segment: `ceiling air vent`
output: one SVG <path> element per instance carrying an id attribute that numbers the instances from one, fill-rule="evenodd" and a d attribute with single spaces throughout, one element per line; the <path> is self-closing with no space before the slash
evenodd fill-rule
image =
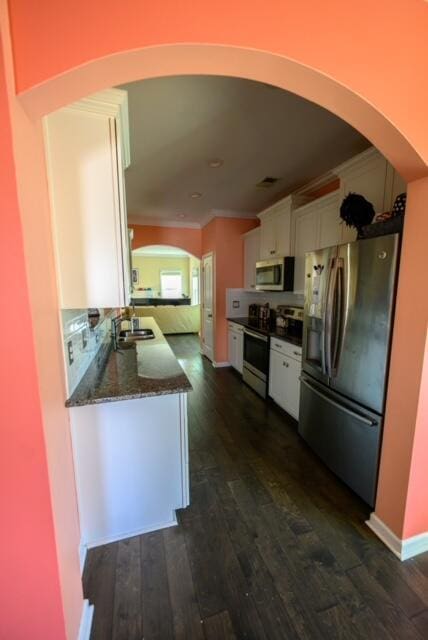
<path id="1" fill-rule="evenodd" d="M 275 184 L 276 184 L 279 179 L 280 178 L 270 177 L 272 176 L 267 176 L 262 180 L 258 183 L 256 184 L 256 188 L 262 189 L 266 189 L 271 187 Z"/>

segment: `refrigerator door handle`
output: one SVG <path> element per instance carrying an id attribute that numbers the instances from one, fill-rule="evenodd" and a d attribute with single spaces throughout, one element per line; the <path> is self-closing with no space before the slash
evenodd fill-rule
<path id="1" fill-rule="evenodd" d="M 337 259 L 333 258 L 331 262 L 330 267 L 327 287 L 325 313 L 324 332 L 325 332 L 324 345 L 324 353 L 326 373 L 330 377 L 332 377 L 332 327 L 334 316 L 334 300 L 337 276 Z"/>
<path id="2" fill-rule="evenodd" d="M 337 373 L 342 347 L 344 328 L 344 323 L 343 302 L 344 266 L 342 258 L 336 258 L 336 274 L 334 286 L 333 303 L 334 310 L 333 314 L 332 329 L 334 332 L 334 342 L 332 348 L 331 362 L 332 364 L 331 376 L 335 376 Z"/>
<path id="3" fill-rule="evenodd" d="M 360 414 L 345 406 L 335 401 L 329 397 L 325 395 L 320 391 L 313 386 L 304 378 L 300 376 L 300 381 L 314 393 L 320 397 L 325 401 L 338 408 L 345 413 L 352 416 L 352 417 L 368 426 L 374 427 L 378 424 L 377 422 Z"/>

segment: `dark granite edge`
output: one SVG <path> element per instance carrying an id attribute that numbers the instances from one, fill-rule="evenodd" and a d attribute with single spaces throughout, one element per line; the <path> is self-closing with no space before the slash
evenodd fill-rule
<path id="1" fill-rule="evenodd" d="M 147 397 L 157 397 L 167 395 L 172 395 L 178 393 L 186 393 L 194 389 L 188 380 L 187 384 L 183 384 L 158 391 L 154 390 L 145 392 L 141 392 L 130 394 L 108 396 L 104 396 L 101 398 L 91 398 L 90 400 L 74 401 L 72 400 L 72 396 L 66 400 L 65 405 L 68 408 L 87 406 L 96 404 L 113 403 L 111 402 L 139 399 Z"/>

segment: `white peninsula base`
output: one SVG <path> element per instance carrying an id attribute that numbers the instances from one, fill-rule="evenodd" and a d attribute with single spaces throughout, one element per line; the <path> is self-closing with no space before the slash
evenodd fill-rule
<path id="1" fill-rule="evenodd" d="M 70 408 L 72 440 L 81 531 L 81 544 L 84 549 L 176 524 L 175 510 L 189 505 L 187 409 L 187 393 L 177 393 L 137 399 L 86 405 Z"/>

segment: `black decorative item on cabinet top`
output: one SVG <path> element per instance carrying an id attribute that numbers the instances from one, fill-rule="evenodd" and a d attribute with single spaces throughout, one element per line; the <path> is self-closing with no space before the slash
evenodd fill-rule
<path id="1" fill-rule="evenodd" d="M 350 192 L 344 199 L 340 207 L 340 216 L 347 226 L 356 228 L 358 233 L 358 238 L 364 237 L 361 230 L 367 225 L 370 225 L 375 215 L 375 211 L 373 205 L 360 194 Z"/>

